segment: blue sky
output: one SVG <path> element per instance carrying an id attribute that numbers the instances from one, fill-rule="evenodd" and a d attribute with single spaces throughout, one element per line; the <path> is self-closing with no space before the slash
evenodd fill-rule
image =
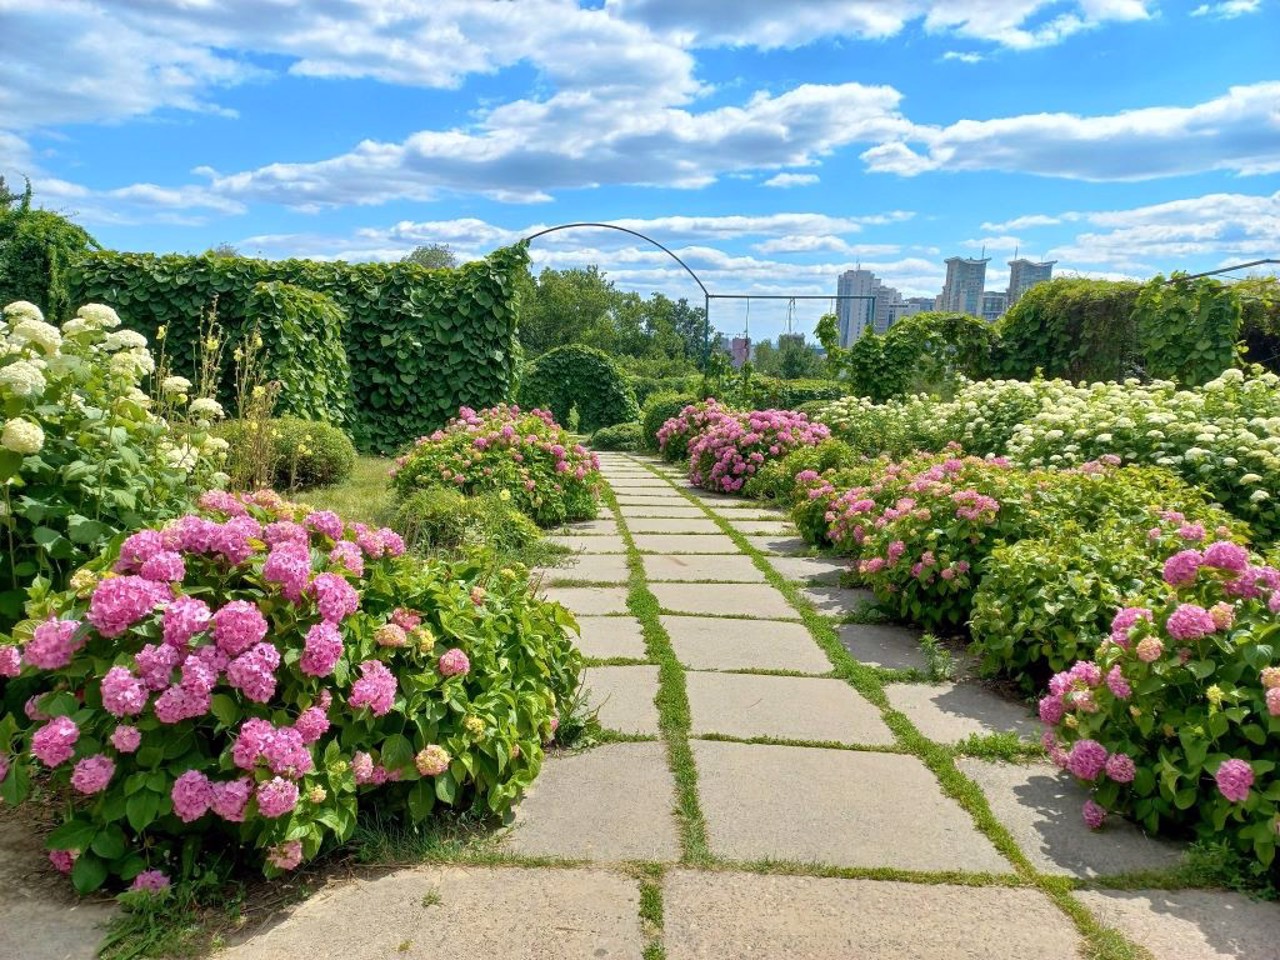
<path id="1" fill-rule="evenodd" d="M 0 174 L 33 179 L 39 203 L 73 216 L 106 245 L 120 249 L 197 252 L 224 241 L 254 255 L 394 260 L 421 243 L 446 242 L 464 257 L 477 256 L 544 226 L 575 220 L 612 221 L 642 231 L 682 254 L 713 292 L 830 294 L 840 271 L 861 262 L 907 295 L 937 294 L 950 255 L 991 255 L 987 287 L 1003 288 L 1012 253 L 1059 260 L 1058 272 L 1113 277 L 1202 269 L 1280 254 L 1280 0 L 1177 4 L 1152 0 L 596 0 L 0 0 Z M 566 267 L 597 263 L 623 287 L 694 298 L 698 288 L 663 254 L 621 234 L 565 232 L 534 244 L 536 264 Z M 751 333 L 759 339 L 783 329 L 786 306 L 758 301 L 751 306 Z M 713 324 L 734 333 L 746 323 L 743 305 L 715 306 Z M 825 306 L 800 304 L 794 322 L 807 331 Z"/>

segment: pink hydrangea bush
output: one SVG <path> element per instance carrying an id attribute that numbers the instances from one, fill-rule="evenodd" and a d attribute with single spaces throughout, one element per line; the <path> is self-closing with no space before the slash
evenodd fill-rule
<path id="1" fill-rule="evenodd" d="M 658 430 L 656 436 L 660 452 L 665 459 L 671 462 L 682 462 L 688 458 L 690 445 L 704 432 L 724 419 L 732 416 L 730 410 L 712 397 L 702 401 L 685 406 L 678 415 L 665 421 Z"/>
<path id="2" fill-rule="evenodd" d="M 33 601 L 13 643 L 0 637 L 0 661 L 10 678 L 36 691 L 23 713 L 0 717 L 0 798 L 22 803 L 36 773 L 65 795 L 65 820 L 48 839 L 54 865 L 66 868 L 82 893 L 111 881 L 154 893 L 192 868 L 228 863 L 227 850 L 274 875 L 351 836 L 361 804 L 375 804 L 380 814 L 422 821 L 437 803 L 492 813 L 504 811 L 537 774 L 560 700 L 576 690 L 581 658 L 567 637 L 573 620 L 561 607 L 536 599 L 516 573 L 409 557 L 397 533 L 351 524 L 263 492 L 253 495 L 204 494 L 200 509 L 159 528 L 139 531 L 74 577 L 74 590 Z"/>
<path id="3" fill-rule="evenodd" d="M 392 473 L 394 487 L 402 498 L 428 486 L 452 488 L 468 495 L 504 491 L 515 505 L 542 527 L 596 517 L 602 481 L 597 457 L 580 444 L 574 444 L 548 411 L 523 411 L 518 407 L 504 404 L 477 412 L 465 406 L 444 428 L 420 439 L 397 461 Z"/>
<path id="4" fill-rule="evenodd" d="M 1094 806 L 1131 817 L 1153 832 L 1191 833 L 1207 839 L 1227 839 L 1264 868 L 1273 867 L 1280 830 L 1280 783 L 1275 776 L 1280 734 L 1280 654 L 1274 641 L 1280 630 L 1280 570 L 1265 564 L 1238 544 L 1206 538 L 1197 546 L 1177 551 L 1165 562 L 1163 574 L 1129 605 L 1116 611 L 1112 628 L 1093 661 L 1081 661 L 1053 677 L 1039 707 L 1050 757 L 1090 787 Z"/>
<path id="5" fill-rule="evenodd" d="M 737 493 L 768 462 L 781 459 L 796 448 L 816 445 L 830 436 L 826 425 L 810 422 L 806 414 L 776 410 L 758 410 L 752 412 L 720 416 L 697 435 L 689 444 L 689 480 L 697 486 L 718 492 Z"/>

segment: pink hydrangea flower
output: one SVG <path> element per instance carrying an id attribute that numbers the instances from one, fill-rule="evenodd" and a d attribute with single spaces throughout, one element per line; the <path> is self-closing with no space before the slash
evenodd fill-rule
<path id="1" fill-rule="evenodd" d="M 160 694 L 155 703 L 154 708 L 156 716 L 162 723 L 173 724 L 204 715 L 211 708 L 211 695 L 208 689 L 194 688 L 179 683 L 171 686 Z"/>
<path id="2" fill-rule="evenodd" d="M 452 648 L 444 653 L 439 660 L 439 671 L 443 677 L 466 675 L 470 670 L 470 663 L 468 658 L 462 650 L 457 648 Z"/>
<path id="3" fill-rule="evenodd" d="M 212 615 L 208 604 L 199 598 L 188 596 L 178 596 L 165 609 L 163 619 L 163 635 L 165 643 L 181 650 L 187 647 L 192 637 L 208 629 Z"/>
<path id="4" fill-rule="evenodd" d="M 407 642 L 407 637 L 404 629 L 394 623 L 387 623 L 379 627 L 374 634 L 375 642 L 380 646 L 391 648 L 399 648 L 405 646 Z"/>
<path id="5" fill-rule="evenodd" d="M 51 768 L 56 767 L 70 759 L 74 753 L 74 746 L 81 732 L 75 722 L 66 716 L 59 716 L 50 720 L 33 734 L 31 745 L 31 753 L 45 765 Z"/>
<path id="6" fill-rule="evenodd" d="M 229 656 L 235 657 L 262 641 L 268 632 L 269 625 L 262 613 L 254 603 L 237 599 L 226 604 L 212 615 L 213 637 L 219 648 Z"/>
<path id="7" fill-rule="evenodd" d="M 136 727 L 125 725 L 117 725 L 110 738 L 113 747 L 120 753 L 129 754 L 136 752 L 141 743 L 141 733 Z"/>
<path id="8" fill-rule="evenodd" d="M 17 677 L 21 671 L 21 651 L 16 645 L 0 645 L 0 677 Z"/>
<path id="9" fill-rule="evenodd" d="M 146 644 L 134 657 L 139 676 L 146 687 L 154 691 L 162 690 L 169 686 L 174 670 L 183 658 L 178 650 L 166 644 Z"/>
<path id="10" fill-rule="evenodd" d="M 1189 585 L 1195 581 L 1199 568 L 1204 560 L 1200 550 L 1185 550 L 1173 555 L 1167 560 L 1164 566 L 1164 578 L 1167 583 L 1176 587 Z"/>
<path id="11" fill-rule="evenodd" d="M 1163 652 L 1163 644 L 1158 637 L 1146 637 L 1138 643 L 1136 650 L 1138 659 L 1149 664 L 1160 658 Z"/>
<path id="12" fill-rule="evenodd" d="M 285 727 L 276 729 L 263 748 L 263 755 L 272 772 L 293 779 L 300 777 L 314 769 L 313 760 L 300 732 L 295 728 Z"/>
<path id="13" fill-rule="evenodd" d="M 69 874 L 73 867 L 78 852 L 66 850 L 53 850 L 47 855 L 50 862 L 57 871 L 64 874 Z"/>
<path id="14" fill-rule="evenodd" d="M 1166 621 L 1166 630 L 1173 639 L 1184 642 L 1201 638 L 1215 632 L 1217 628 L 1212 615 L 1201 606 L 1183 603 L 1179 605 Z"/>
<path id="15" fill-rule="evenodd" d="M 264 531 L 264 538 L 267 543 L 273 546 L 284 543 L 292 543 L 301 545 L 305 547 L 309 547 L 309 535 L 306 529 L 301 525 L 292 521 L 278 521 L 267 525 Z"/>
<path id="16" fill-rule="evenodd" d="M 257 787 L 257 796 L 259 811 L 264 817 L 273 819 L 288 813 L 296 807 L 299 796 L 297 784 L 278 776 L 261 784 Z"/>
<path id="17" fill-rule="evenodd" d="M 1235 609 L 1231 604 L 1224 602 L 1219 602 L 1209 609 L 1210 615 L 1217 630 L 1222 631 L 1228 630 L 1234 625 L 1235 617 Z"/>
<path id="18" fill-rule="evenodd" d="M 230 493 L 218 490 L 210 490 L 201 494 L 198 500 L 198 504 L 202 509 L 212 512 L 219 512 L 232 516 L 244 515 L 247 511 L 243 503 Z"/>
<path id="19" fill-rule="evenodd" d="M 1248 567 L 1249 557 L 1246 549 L 1236 544 L 1228 542 L 1215 542 L 1207 547 L 1204 552 L 1202 561 L 1203 565 L 1234 572 L 1242 572 Z"/>
<path id="20" fill-rule="evenodd" d="M 1219 766 L 1215 779 L 1219 790 L 1223 797 L 1233 803 L 1242 803 L 1247 799 L 1254 780 L 1254 773 L 1251 767 L 1246 761 L 1232 758 L 1225 761 Z"/>
<path id="21" fill-rule="evenodd" d="M 1082 739 L 1073 744 L 1067 758 L 1067 769 L 1074 775 L 1084 780 L 1093 780 L 1104 770 L 1108 754 L 1105 748 L 1099 743 L 1091 739 Z"/>
<path id="22" fill-rule="evenodd" d="M 242 777 L 235 780 L 210 783 L 210 808 L 216 815 L 229 822 L 244 822 L 247 804 L 254 791 L 254 781 L 248 777 Z"/>
<path id="23" fill-rule="evenodd" d="M 1105 773 L 1112 780 L 1119 783 L 1129 783 L 1133 781 L 1136 775 L 1136 767 L 1134 761 L 1124 753 L 1116 753 L 1108 757 L 1105 767 Z"/>
<path id="24" fill-rule="evenodd" d="M 1265 702 L 1269 715 L 1274 716 L 1280 716 L 1280 688 L 1271 688 L 1266 690 L 1265 695 Z"/>
<path id="25" fill-rule="evenodd" d="M 1126 607 L 1117 612 L 1111 624 L 1111 641 L 1124 648 L 1128 648 L 1130 644 L 1130 630 L 1141 620 L 1152 622 L 1152 614 L 1149 609 L 1137 607 Z"/>
<path id="26" fill-rule="evenodd" d="M 189 823 L 195 821 L 207 813 L 212 803 L 213 791 L 209 780 L 201 771 L 190 770 L 177 777 L 171 789 L 171 797 L 176 815 L 185 822 Z"/>
<path id="27" fill-rule="evenodd" d="M 371 783 L 373 779 L 374 765 L 371 755 L 366 752 L 358 751 L 353 756 L 351 766 L 355 782 L 360 785 Z"/>
<path id="28" fill-rule="evenodd" d="M 351 574 L 357 577 L 364 576 L 364 556 L 358 545 L 351 541 L 343 540 L 337 543 L 330 553 L 328 559 L 331 564 L 341 567 Z"/>
<path id="29" fill-rule="evenodd" d="M 149 581 L 162 582 L 180 582 L 185 578 L 186 574 L 185 562 L 181 554 L 171 551 L 163 550 L 148 558 L 142 565 L 139 572 L 140 576 Z"/>
<path id="30" fill-rule="evenodd" d="M 1042 722 L 1049 725 L 1057 725 L 1064 716 L 1065 710 L 1063 699 L 1061 695 L 1050 694 L 1040 700 L 1038 707 L 1039 717 Z"/>
<path id="31" fill-rule="evenodd" d="M 101 580 L 94 589 L 86 619 L 107 639 L 118 637 L 153 610 L 159 604 L 167 601 L 173 596 L 169 585 L 154 582 L 137 576 L 128 575 Z"/>
<path id="32" fill-rule="evenodd" d="M 304 520 L 305 525 L 335 541 L 341 539 L 343 535 L 343 524 L 341 519 L 335 512 L 325 510 L 309 514 Z"/>
<path id="33" fill-rule="evenodd" d="M 232 750 L 232 759 L 236 766 L 245 770 L 253 770 L 259 758 L 275 733 L 275 727 L 267 720 L 260 718 L 250 718 L 243 723 Z"/>
<path id="34" fill-rule="evenodd" d="M 148 692 L 146 686 L 126 668 L 121 666 L 114 666 L 107 671 L 101 682 L 101 693 L 103 708 L 113 716 L 122 717 L 138 714 L 144 709 L 148 698 Z"/>
<path id="35" fill-rule="evenodd" d="M 403 630 L 407 632 L 414 630 L 422 624 L 422 617 L 419 613 L 402 608 L 396 608 L 391 615 L 390 622 L 395 624 Z"/>
<path id="36" fill-rule="evenodd" d="M 360 664 L 362 676 L 353 685 L 351 694 L 347 701 L 354 710 L 368 705 L 374 716 L 383 716 L 392 709 L 397 688 L 396 678 L 379 660 L 369 660 Z"/>
<path id="37" fill-rule="evenodd" d="M 282 870 L 293 870 L 301 863 L 303 855 L 302 842 L 297 840 L 283 842 L 269 849 L 267 856 L 268 862 Z"/>
<path id="38" fill-rule="evenodd" d="M 338 623 L 358 609 L 359 605 L 359 595 L 346 579 L 335 573 L 323 573 L 316 576 L 308 590 L 315 598 L 322 617 L 332 623 Z"/>
<path id="39" fill-rule="evenodd" d="M 1112 666 L 1106 677 L 1107 686 L 1116 698 L 1122 700 L 1127 700 L 1132 694 L 1131 688 L 1123 674 L 1120 665 L 1116 664 Z"/>
<path id="40" fill-rule="evenodd" d="M 422 776 L 436 776 L 447 770 L 451 761 L 451 757 L 445 748 L 436 744 L 430 744 L 415 756 L 415 765 Z"/>
<path id="41" fill-rule="evenodd" d="M 277 683 L 275 672 L 281 662 L 280 654 L 276 647 L 269 643 L 258 643 L 251 649 L 232 660 L 226 671 L 227 681 L 230 685 L 242 691 L 248 699 L 261 703 L 267 703 L 274 694 Z"/>
<path id="42" fill-rule="evenodd" d="M 115 771 L 115 763 L 105 755 L 97 754 L 80 759 L 75 765 L 70 782 L 73 788 L 80 793 L 88 795 L 99 793 L 107 787 Z"/>
<path id="43" fill-rule="evenodd" d="M 1082 816 L 1087 826 L 1092 830 L 1098 830 L 1103 824 L 1107 815 L 1107 810 L 1095 802 L 1091 797 L 1085 801 L 1082 811 Z"/>
<path id="44" fill-rule="evenodd" d="M 187 514 L 173 522 L 161 533 L 164 547 L 195 555 L 205 554 L 211 552 L 215 534 L 221 528 L 218 524 L 193 514 Z"/>
<path id="45" fill-rule="evenodd" d="M 266 580 L 280 584 L 282 593 L 286 598 L 295 603 L 300 601 L 311 575 L 311 557 L 309 548 L 305 542 L 299 543 L 291 539 L 281 542 L 272 548 L 263 566 L 263 575 Z"/>
<path id="46" fill-rule="evenodd" d="M 406 550 L 406 546 L 402 537 L 396 532 L 388 528 L 381 528 L 378 532 L 382 541 L 386 555 L 390 557 L 398 557 L 404 554 Z"/>
<path id="47" fill-rule="evenodd" d="M 51 618 L 38 625 L 24 651 L 24 659 L 30 665 L 40 669 L 59 669 L 68 665 L 71 661 L 73 655 L 83 644 L 83 638 L 77 641 L 75 635 L 80 625 L 78 621 Z"/>
<path id="48" fill-rule="evenodd" d="M 118 558 L 113 568 L 116 573 L 134 573 L 151 557 L 165 550 L 166 546 L 161 532 L 153 529 L 145 529 L 132 534 L 123 541 Z"/>
<path id="49" fill-rule="evenodd" d="M 24 705 L 24 712 L 28 719 L 34 722 L 40 722 L 49 719 L 48 715 L 44 713 L 41 707 L 41 699 L 42 695 L 36 694 L 27 699 Z"/>
<path id="50" fill-rule="evenodd" d="M 307 634 L 300 663 L 302 673 L 315 677 L 325 677 L 332 673 L 343 651 L 342 639 L 338 628 L 332 623 L 325 621 L 311 627 Z"/>
<path id="51" fill-rule="evenodd" d="M 159 892 L 169 889 L 171 884 L 168 876 L 160 870 L 151 869 L 139 873 L 134 879 L 129 889 L 133 892 L 142 891 Z"/>

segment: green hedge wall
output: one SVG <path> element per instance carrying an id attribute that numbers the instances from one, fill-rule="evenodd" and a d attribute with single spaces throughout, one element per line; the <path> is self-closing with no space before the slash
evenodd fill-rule
<path id="1" fill-rule="evenodd" d="M 331 297 L 278 281 L 255 284 L 247 304 L 248 320 L 262 335 L 266 375 L 282 385 L 275 412 L 278 416 L 289 416 L 341 425 L 349 422 L 352 398 L 349 365 L 343 338 L 348 315 Z"/>
<path id="2" fill-rule="evenodd" d="M 549 409 L 561 425 L 568 425 L 570 410 L 576 406 L 579 415 L 578 431 L 589 434 L 600 428 L 638 420 L 640 413 L 633 391 L 621 369 L 608 355 L 597 349 L 575 344 L 554 348 L 527 365 L 519 393 L 521 406 Z"/>
<path id="3" fill-rule="evenodd" d="M 768 408 L 793 410 L 800 404 L 817 400 L 834 400 L 849 394 L 849 385 L 835 381 L 808 379 L 785 380 L 768 376 L 755 375 L 750 378 L 745 391 L 746 395 L 740 398 L 743 406 L 758 409 Z"/>
<path id="4" fill-rule="evenodd" d="M 176 371 L 193 358 L 202 316 L 213 305 L 229 338 L 240 339 L 251 326 L 250 302 L 256 285 L 276 281 L 327 295 L 349 315 L 344 338 L 351 376 L 353 438 L 361 450 L 388 453 L 444 424 L 463 405 L 481 408 L 503 401 L 511 389 L 516 361 L 515 341 L 517 282 L 529 263 L 525 244 L 518 244 L 456 269 L 429 269 L 413 264 L 352 264 L 298 260 L 272 261 L 212 256 L 164 256 L 108 252 L 84 254 L 70 271 L 71 303 L 102 302 L 114 307 L 128 326 L 152 338 L 158 326 L 166 325 L 168 349 Z"/>

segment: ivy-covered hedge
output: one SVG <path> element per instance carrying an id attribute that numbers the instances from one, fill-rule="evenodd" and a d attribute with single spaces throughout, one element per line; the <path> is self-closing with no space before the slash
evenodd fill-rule
<path id="1" fill-rule="evenodd" d="M 352 373 L 353 437 L 361 449 L 386 453 L 443 425 L 461 406 L 486 407 L 508 395 L 514 376 L 517 280 L 528 263 L 527 248 L 522 244 L 494 251 L 488 258 L 454 269 L 432 270 L 413 264 L 349 264 L 300 260 L 270 261 L 243 258 L 90 252 L 79 259 L 69 278 L 74 301 L 101 301 L 116 308 L 128 326 L 151 337 L 160 325 L 166 326 L 169 353 L 177 373 L 192 360 L 202 318 L 215 303 L 219 321 L 232 339 L 242 337 L 252 324 L 251 299 L 258 284 L 277 281 L 328 296 L 350 316 L 343 338 Z"/>
<path id="2" fill-rule="evenodd" d="M 342 424 L 349 420 L 352 399 L 349 364 L 342 336 L 348 321 L 347 314 L 330 296 L 278 281 L 255 284 L 248 301 L 248 317 L 262 336 L 266 377 L 282 383 L 275 412 L 308 420 Z"/>
<path id="3" fill-rule="evenodd" d="M 633 391 L 621 369 L 608 355 L 597 349 L 572 343 L 547 352 L 528 365 L 518 395 L 523 406 L 549 409 L 560 424 L 568 424 L 570 412 L 575 406 L 578 412 L 578 430 L 587 433 L 619 423 L 628 423 L 639 419 L 639 408 Z"/>
<path id="4" fill-rule="evenodd" d="M 745 386 L 742 399 L 744 405 L 752 409 L 777 409 L 794 410 L 801 404 L 814 401 L 828 401 L 841 398 L 849 392 L 848 384 L 831 380 L 809 379 L 788 380 L 767 376 L 751 376 Z"/>

